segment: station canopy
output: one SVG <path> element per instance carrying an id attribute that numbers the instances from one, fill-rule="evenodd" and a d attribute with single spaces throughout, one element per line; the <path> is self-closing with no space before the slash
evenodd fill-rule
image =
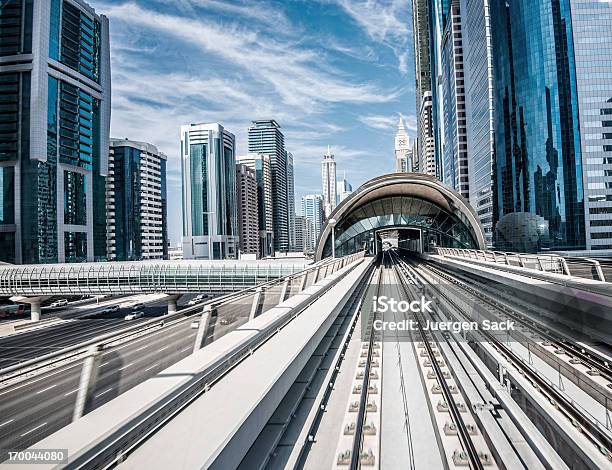
<path id="1" fill-rule="evenodd" d="M 419 251 L 429 251 L 434 246 L 477 249 L 486 249 L 484 234 L 475 212 L 466 200 L 456 192 L 446 186 L 434 177 L 419 173 L 392 173 L 375 178 L 365 183 L 339 204 L 328 218 L 319 237 L 315 254 L 317 260 L 331 256 L 332 228 L 331 220 L 335 221 L 335 248 L 336 256 L 343 256 L 365 249 L 375 251 L 378 234 L 393 229 L 398 229 L 398 233 L 408 233 L 407 238 L 418 239 Z"/>

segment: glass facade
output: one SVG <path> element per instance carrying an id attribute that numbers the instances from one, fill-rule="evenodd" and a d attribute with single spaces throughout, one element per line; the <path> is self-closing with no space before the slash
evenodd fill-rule
<path id="1" fill-rule="evenodd" d="M 115 260 L 139 260 L 141 255 L 140 190 L 140 152 L 137 148 L 127 147 L 113 147 L 114 163 L 115 229 Z"/>
<path id="2" fill-rule="evenodd" d="M 424 240 L 442 247 L 471 248 L 479 247 L 470 230 L 470 223 L 462 213 L 452 214 L 431 202 L 415 197 L 399 196 L 378 199 L 356 209 L 341 218 L 335 230 L 336 256 L 342 256 L 356 252 L 371 244 L 375 237 L 375 232 L 384 228 L 419 229 L 423 232 Z M 323 252 L 323 257 L 331 256 L 331 237 L 328 237 Z"/>
<path id="3" fill-rule="evenodd" d="M 3 170 L 2 214 L 14 213 L 12 227 L 7 227 L 9 222 L 0 221 L 4 226 L 0 232 L 13 234 L 4 237 L 0 260 L 12 259 L 19 263 L 41 263 L 62 261 L 62 242 L 67 256 L 74 260 L 82 259 L 80 251 L 90 249 L 86 258 L 103 258 L 105 253 L 105 214 L 104 179 L 106 151 L 101 152 L 102 136 L 106 139 L 108 116 L 101 117 L 100 101 L 108 87 L 101 82 L 102 52 L 108 49 L 107 21 L 83 6 L 61 0 L 48 0 L 49 17 L 37 19 L 43 22 L 39 30 L 49 37 L 32 39 L 35 0 L 7 0 L 0 3 L 0 56 L 7 57 L 0 66 L 0 162 L 14 170 Z M 39 64 L 49 59 L 58 61 L 75 71 L 69 78 L 57 68 L 53 75 L 35 74 L 34 79 L 30 72 L 15 72 L 13 62 Z M 20 179 L 19 186 L 13 182 L 13 188 L 20 187 L 22 192 L 9 197 L 8 186 L 9 174 Z M 79 226 L 78 235 L 64 237 L 65 226 Z M 87 247 L 87 239 L 94 229 L 94 246 Z M 32 48 L 33 44 L 48 43 L 48 48 Z M 41 95 L 46 95 L 47 109 L 40 109 L 40 104 L 45 102 Z M 64 210 L 58 221 L 58 206 Z M 86 191 L 92 197 L 93 201 L 87 200 Z M 6 249 L 7 243 L 14 243 L 10 249 Z M 45 7 L 35 11 L 44 13 Z"/>
<path id="4" fill-rule="evenodd" d="M 83 262 L 87 261 L 87 232 L 64 232 L 64 239 L 65 261 L 68 262 Z"/>
<path id="5" fill-rule="evenodd" d="M 209 235 L 209 218 L 208 195 L 207 153 L 207 144 L 191 144 L 190 149 L 191 192 L 192 236 L 202 236 Z"/>
<path id="6" fill-rule="evenodd" d="M 582 160 L 585 185 L 585 225 L 587 249 L 598 250 L 612 250 L 612 222 L 608 210 L 612 211 L 612 3 L 593 0 L 572 0 L 571 4 L 578 100 L 580 115 Z"/>
<path id="7" fill-rule="evenodd" d="M 584 202 L 581 144 L 580 139 L 573 34 L 569 0 L 542 0 L 536 9 L 530 0 L 494 0 L 490 6 L 495 13 L 492 25 L 495 77 L 496 119 L 495 176 L 494 195 L 495 203 L 494 218 L 498 220 L 513 212 L 529 212 L 539 215 L 548 221 L 551 249 L 585 249 Z"/>
<path id="8" fill-rule="evenodd" d="M 6 166 L 4 167 L 0 167 L 0 224 L 15 224 L 15 196 L 14 179 L 15 175 L 13 166 Z"/>

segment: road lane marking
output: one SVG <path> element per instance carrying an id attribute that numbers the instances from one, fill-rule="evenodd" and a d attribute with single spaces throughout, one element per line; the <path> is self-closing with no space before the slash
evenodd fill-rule
<path id="1" fill-rule="evenodd" d="M 66 392 L 68 393 L 64 394 L 64 396 L 68 396 L 77 392 L 78 392 L 79 389 L 76 389 L 70 392 Z"/>
<path id="2" fill-rule="evenodd" d="M 118 369 L 118 370 L 122 370 L 134 364 L 132 363 L 130 363 L 126 365 Z"/>
<path id="3" fill-rule="evenodd" d="M 147 346 L 148 348 L 148 344 L 145 344 L 145 345 L 135 350 L 135 351 L 139 351 L 146 348 Z"/>
<path id="4" fill-rule="evenodd" d="M 37 391 L 36 394 L 44 393 L 45 392 L 57 386 L 57 384 L 53 384 L 55 385 L 52 385 L 44 389 Z"/>
<path id="5" fill-rule="evenodd" d="M 11 419 L 5 422 L 0 424 L 0 427 L 4 426 L 14 421 L 14 419 Z"/>
<path id="6" fill-rule="evenodd" d="M 43 423 L 28 431 L 22 434 L 21 433 L 21 437 L 23 437 L 29 434 L 46 425 L 48 423 L 46 422 Z"/>
<path id="7" fill-rule="evenodd" d="M 145 372 L 150 370 L 158 366 L 159 364 L 160 363 L 156 363 L 150 367 L 146 369 L 145 368 Z"/>
<path id="8" fill-rule="evenodd" d="M 183 352 L 194 349 L 192 347 L 188 347 L 183 349 L 179 352 Z"/>
<path id="9" fill-rule="evenodd" d="M 159 349 L 158 351 L 160 352 L 165 350 L 169 347 L 167 346 L 164 347 Z"/>
<path id="10" fill-rule="evenodd" d="M 97 398 L 109 392 L 110 391 L 114 389 L 112 387 L 100 393 L 95 395 L 95 398 Z"/>

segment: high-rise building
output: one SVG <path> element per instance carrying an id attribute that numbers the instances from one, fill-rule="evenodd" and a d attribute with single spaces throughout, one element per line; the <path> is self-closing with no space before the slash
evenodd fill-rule
<path id="1" fill-rule="evenodd" d="M 347 181 L 345 175 L 341 180 L 337 182 L 336 198 L 338 204 L 348 197 L 352 193 L 353 189 L 351 184 Z"/>
<path id="2" fill-rule="evenodd" d="M 259 223 L 258 206 L 257 179 L 255 170 L 244 164 L 236 163 L 236 176 L 237 198 L 238 228 L 240 248 L 241 253 L 259 255 Z"/>
<path id="3" fill-rule="evenodd" d="M 443 182 L 469 200 L 470 192 L 468 170 L 467 128 L 465 102 L 464 50 L 462 33 L 463 25 L 460 0 L 452 0 L 448 14 L 442 38 L 442 74 L 443 121 L 444 136 L 442 149 L 443 167 Z"/>
<path id="4" fill-rule="evenodd" d="M 336 163 L 333 156 L 328 145 L 328 152 L 323 156 L 322 165 L 322 184 L 323 194 L 324 216 L 328 217 L 334 209 L 336 205 Z"/>
<path id="5" fill-rule="evenodd" d="M 317 241 L 323 227 L 325 218 L 324 209 L 324 199 L 322 195 L 316 194 L 312 195 L 307 195 L 302 197 L 301 201 L 303 217 L 309 220 L 312 225 L 312 232 L 304 235 L 304 245 L 307 252 L 309 252 L 315 249 Z"/>
<path id="6" fill-rule="evenodd" d="M 314 250 L 314 246 L 312 242 L 314 238 L 313 231 L 313 225 L 311 220 L 303 216 L 296 216 L 296 250 L 305 253 L 309 253 Z"/>
<path id="7" fill-rule="evenodd" d="M 495 82 L 495 150 L 494 221 L 502 221 L 508 214 L 529 212 L 547 220 L 550 249 L 612 249 L 612 221 L 612 169 L 612 130 L 612 120 L 608 118 L 612 113 L 612 32 L 609 25 L 612 18 L 612 3 L 582 0 L 541 0 L 537 9 L 528 0 L 492 0 L 491 5 L 491 23 Z"/>
<path id="8" fill-rule="evenodd" d="M 434 133 L 433 117 L 432 96 L 431 91 L 426 91 L 422 96 L 419 113 L 418 139 L 415 145 L 418 150 L 413 152 L 415 158 L 418 162 L 418 172 L 424 173 L 433 176 L 437 176 L 436 159 L 436 151 Z"/>
<path id="9" fill-rule="evenodd" d="M 0 169 L 0 260 L 15 263 L 40 263 L 104 259 L 106 255 L 105 177 L 107 172 L 110 117 L 110 67 L 108 19 L 80 0 L 3 1 L 0 10 Z"/>
<path id="10" fill-rule="evenodd" d="M 255 171 L 257 187 L 258 213 L 259 239 L 259 258 L 274 256 L 273 208 L 272 191 L 272 180 L 270 160 L 270 156 L 262 154 L 251 153 L 246 155 L 237 157 L 237 162 L 245 165 Z"/>
<path id="11" fill-rule="evenodd" d="M 407 133 L 403 119 L 400 115 L 395 136 L 395 155 L 396 165 L 395 172 L 410 172 L 414 171 L 413 164 L 413 151 L 410 143 L 410 139 Z"/>
<path id="12" fill-rule="evenodd" d="M 185 259 L 233 259 L 237 258 L 238 241 L 235 172 L 235 136 L 217 123 L 211 124 L 193 124 L 181 126 L 181 156 L 183 219 L 183 251 Z"/>
<path id="13" fill-rule="evenodd" d="M 287 152 L 287 192 L 288 214 L 288 224 L 289 246 L 290 251 L 296 251 L 296 233 L 295 210 L 294 174 L 294 160 L 292 152 Z"/>
<path id="14" fill-rule="evenodd" d="M 416 142 L 413 151 L 413 170 L 435 176 L 436 172 L 435 165 L 435 149 L 432 107 L 432 74 L 430 40 L 430 22 L 431 0 L 413 0 L 413 23 L 416 91 L 415 95 L 418 126 Z"/>
<path id="15" fill-rule="evenodd" d="M 270 159 L 272 182 L 273 223 L 274 237 L 274 247 L 276 251 L 289 251 L 289 246 L 288 205 L 287 184 L 287 157 L 284 144 L 284 136 L 280 129 L 280 125 L 274 120 L 256 120 L 248 130 L 248 152 L 268 155 Z"/>
<path id="16" fill-rule="evenodd" d="M 166 163 L 167 157 L 152 144 L 124 139 L 110 139 L 109 169 L 106 184 L 107 238 L 107 247 L 108 259 L 122 261 L 129 260 L 168 259 L 167 207 L 166 186 Z"/>
<path id="17" fill-rule="evenodd" d="M 491 23 L 490 0 L 462 0 L 461 5 L 464 26 L 463 33 L 465 84 L 465 99 L 469 188 L 469 199 L 475 210 L 484 230 L 487 245 L 492 247 L 493 223 L 493 199 L 492 194 L 493 172 L 492 166 L 494 153 L 494 81 L 491 36 Z"/>

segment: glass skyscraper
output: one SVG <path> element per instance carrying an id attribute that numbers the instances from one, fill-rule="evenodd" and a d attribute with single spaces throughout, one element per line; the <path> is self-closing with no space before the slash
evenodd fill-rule
<path id="1" fill-rule="evenodd" d="M 0 192 L 0 260 L 18 263 L 37 263 L 92 260 L 106 258 L 105 180 L 108 163 L 108 139 L 110 120 L 110 70 L 108 20 L 80 0 L 40 0 L 35 2 L 18 0 L 3 3 L 0 9 Z"/>
<path id="2" fill-rule="evenodd" d="M 284 136 L 278 123 L 274 120 L 256 120 L 248 130 L 248 152 L 257 153 L 270 156 L 272 183 L 273 223 L 274 239 L 274 247 L 276 251 L 289 251 L 289 214 L 287 172 L 287 155 L 284 142 Z"/>
<path id="3" fill-rule="evenodd" d="M 152 144 L 124 139 L 110 139 L 109 173 L 106 180 L 107 228 L 107 247 L 109 259 L 121 261 L 131 260 L 168 259 L 168 251 L 166 176 L 166 165 L 167 157 Z"/>
<path id="4" fill-rule="evenodd" d="M 181 150 L 183 229 L 183 251 L 185 259 L 235 259 L 238 253 L 238 241 L 235 161 L 235 136 L 217 123 L 211 124 L 194 124 L 181 126 Z"/>
<path id="5" fill-rule="evenodd" d="M 607 55 L 607 64 L 601 64 L 588 73 L 585 69 L 585 58 L 597 59 L 602 53 L 600 48 L 612 47 L 606 44 L 591 44 L 584 52 L 577 66 L 575 44 L 580 44 L 586 37 L 578 17 L 572 17 L 580 0 L 540 0 L 535 7 L 532 0 L 494 0 L 491 5 L 494 70 L 495 74 L 495 178 L 494 193 L 495 197 L 494 218 L 499 221 L 508 214 L 526 212 L 537 214 L 549 223 L 550 249 L 583 249 L 587 246 L 585 236 L 585 192 L 583 168 L 585 158 L 581 137 L 578 81 L 612 78 L 612 67 Z M 589 98 L 603 96 L 597 104 L 606 109 L 605 100 L 612 97 L 608 85 L 608 96 L 593 83 L 598 93 L 589 94 Z M 598 32 L 590 37 L 602 38 L 611 27 L 594 22 L 593 26 Z M 606 3 L 605 10 L 609 12 L 610 4 Z"/>

